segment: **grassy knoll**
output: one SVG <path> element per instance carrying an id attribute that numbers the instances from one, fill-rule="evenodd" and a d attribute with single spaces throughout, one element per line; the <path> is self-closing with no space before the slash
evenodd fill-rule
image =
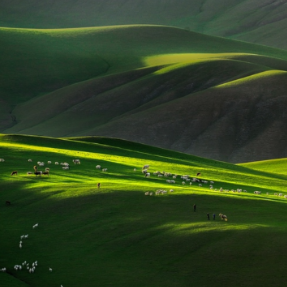
<path id="1" fill-rule="evenodd" d="M 5 286 L 105 286 L 190 286 L 194 284 L 198 286 L 281 286 L 286 279 L 284 268 L 286 261 L 285 251 L 286 225 L 286 199 L 272 195 L 275 191 L 287 194 L 286 175 L 257 170 L 121 140 L 98 137 L 59 139 L 17 135 L 0 135 L 0 157 L 6 160 L 0 163 L 0 183 L 1 249 L 0 268 L 7 267 L 8 273 L 0 273 L 0 283 L 5 282 Z M 182 185 L 182 179 L 178 176 L 175 184 L 166 184 L 166 179 L 151 174 L 151 178 L 145 178 L 140 171 L 143 164 L 150 164 L 151 173 L 158 170 L 180 175 L 186 174 L 192 177 L 199 171 L 202 179 L 215 181 L 214 188 L 234 189 L 241 188 L 248 191 L 243 193 L 221 192 L 209 189 L 209 184 Z M 37 161 L 43 161 L 50 167 L 50 176 L 36 177 L 25 173 L 32 170 Z M 35 273 L 31 274 L 26 271 L 15 271 L 12 267 L 25 261 L 31 262 L 38 260 L 38 266 Z M 154 192 L 158 189 L 171 189 L 175 191 L 156 196 L 144 196 L 145 192 Z M 71 163 L 70 170 L 63 170 L 55 161 Z M 23 240 L 23 248 L 18 248 L 21 234 L 29 234 L 29 238 Z M 225 223 L 217 217 L 220 212 L 227 214 L 229 220 Z M 216 214 L 216 220 L 207 221 L 207 213 Z M 94 168 L 98 164 L 109 169 L 105 172 Z M 80 165 L 72 164 L 74 157 L 82 160 Z M 12 170 L 18 170 L 18 176 L 9 176 Z M 254 195 L 253 190 L 262 190 L 262 195 Z M 5 200 L 11 200 L 12 206 L 5 206 Z M 193 212 L 193 203 L 197 203 L 197 211 Z M 38 228 L 31 228 L 36 223 L 40 223 Z M 97 182 L 101 182 L 101 189 L 97 188 Z M 54 164 L 48 165 L 48 159 Z M 27 162 L 30 157 L 34 162 Z"/>
<path id="2" fill-rule="evenodd" d="M 273 160 L 268 160 L 255 162 L 239 164 L 242 166 L 250 168 L 256 170 L 264 171 L 277 174 L 287 174 L 286 159 L 271 159 Z"/>

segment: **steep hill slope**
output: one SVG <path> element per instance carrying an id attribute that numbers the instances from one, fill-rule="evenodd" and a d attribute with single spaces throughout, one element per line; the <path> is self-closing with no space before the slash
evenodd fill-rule
<path id="1" fill-rule="evenodd" d="M 0 158 L 5 158 L 0 163 L 0 201 L 1 259 L 0 268 L 6 268 L 6 272 L 0 272 L 0 281 L 3 286 L 31 287 L 72 286 L 94 287 L 95 283 L 100 286 L 180 287 L 190 286 L 190 282 L 199 286 L 223 286 L 229 280 L 236 287 L 283 286 L 286 279 L 284 269 L 287 262 L 284 242 L 287 234 L 286 221 L 286 209 L 287 199 L 273 193 L 287 194 L 287 176 L 253 169 L 117 139 L 92 137 L 61 139 L 15 135 L 0 135 Z M 50 169 L 50 175 L 35 176 L 26 172 L 33 172 L 33 166 L 37 166 L 38 170 Z M 150 177 L 145 177 L 142 172 L 142 166 L 150 164 Z M 27 270 L 27 262 L 30 270 L 34 261 L 38 262 L 34 273 Z M 228 221 L 220 221 L 219 213 L 227 214 Z M 164 170 L 167 177 L 155 175 L 154 172 Z M 61 168 L 64 162 L 71 164 L 69 170 Z M 253 259 L 246 269 L 246 257 Z M 193 180 L 198 172 L 202 172 L 197 182 Z M 74 164 L 71 159 L 79 159 L 81 164 Z M 15 270 L 14 265 L 24 266 L 21 270 Z M 19 171 L 17 176 L 9 175 L 14 170 Z M 108 170 L 96 169 L 97 164 Z M 167 191 L 157 195 L 156 190 Z M 207 220 L 207 213 L 211 215 L 211 220 Z M 211 264 L 211 260 L 216 260 L 217 264 Z M 261 191 L 260 196 L 253 191 Z M 21 235 L 29 235 L 24 240 Z M 193 211 L 194 203 L 198 208 Z M 167 183 L 172 179 L 176 183 Z M 18 248 L 21 239 L 22 248 Z M 43 162 L 45 166 L 36 163 Z"/>
<path id="2" fill-rule="evenodd" d="M 49 30 L 0 29 L 1 53 L 6 73 L 1 74 L 0 89 L 0 97 L 3 103 L 2 108 L 1 130 L 7 133 L 20 133 L 55 136 L 101 135 L 123 138 L 231 162 L 267 159 L 285 155 L 285 139 L 282 135 L 286 120 L 284 108 L 286 87 L 287 53 L 281 50 L 208 36 L 174 28 L 159 26 L 124 26 L 98 28 Z M 262 151 L 256 151 L 260 145 Z"/>
<path id="3" fill-rule="evenodd" d="M 192 0 L 183 0 L 179 2 L 175 0 L 166 1 L 158 0 L 98 0 L 94 1 L 88 0 L 79 1 L 73 0 L 58 1 L 46 0 L 41 1 L 29 0 L 24 1 L 18 0 L 2 0 L 0 4 L 0 26 L 30 28 L 65 28 L 133 24 L 151 24 L 175 26 L 207 34 L 233 38 L 276 47 L 287 48 L 286 32 L 285 31 L 287 14 L 286 1 L 276 0 L 228 0 Z"/>

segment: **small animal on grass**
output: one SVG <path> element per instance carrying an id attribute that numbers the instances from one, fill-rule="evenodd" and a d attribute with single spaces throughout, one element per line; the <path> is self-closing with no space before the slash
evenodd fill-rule
<path id="1" fill-rule="evenodd" d="M 11 202 L 7 200 L 5 204 L 8 206 L 11 205 Z"/>
<path id="2" fill-rule="evenodd" d="M 197 176 L 200 176 L 202 174 L 199 172 L 198 171 Z"/>
<path id="3" fill-rule="evenodd" d="M 49 177 L 49 171 L 45 171 L 41 173 L 44 175 L 48 175 Z"/>
<path id="4" fill-rule="evenodd" d="M 34 173 L 37 177 L 37 175 L 41 176 L 42 175 L 42 171 L 35 171 Z"/>
<path id="5" fill-rule="evenodd" d="M 13 171 L 11 174 L 11 176 L 16 175 L 19 173 L 17 171 Z"/>
<path id="6" fill-rule="evenodd" d="M 221 219 L 222 220 L 227 221 L 228 220 L 226 215 L 225 215 L 221 213 L 220 212 L 219 216 Z"/>
<path id="7" fill-rule="evenodd" d="M 99 189 L 101 184 L 99 183 L 98 183 L 97 186 Z"/>

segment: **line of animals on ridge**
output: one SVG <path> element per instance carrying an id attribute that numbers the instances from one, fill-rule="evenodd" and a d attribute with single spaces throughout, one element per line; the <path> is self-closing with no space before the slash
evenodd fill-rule
<path id="1" fill-rule="evenodd" d="M 209 187 L 211 190 L 218 191 L 218 189 L 215 189 L 213 185 L 215 181 L 209 181 L 197 178 L 198 177 L 202 175 L 199 171 L 194 178 L 193 176 L 192 180 L 189 175 L 182 175 L 181 177 L 182 181 L 182 185 L 185 185 L 189 181 L 191 186 L 194 183 L 198 183 L 199 186 L 202 187 L 202 184 L 206 184 L 210 183 Z M 176 179 L 178 175 L 163 171 L 164 172 L 162 172 L 157 171 L 152 174 L 159 177 L 166 177 L 166 178 L 170 177 L 174 178 L 172 180 L 168 179 L 165 181 L 168 183 L 174 184 L 176 183 L 174 179 Z M 248 191 L 247 190 L 243 190 L 239 188 L 230 190 L 228 189 L 223 189 L 221 186 L 219 189 L 220 192 L 228 192 L 230 191 L 234 193 L 236 192 L 240 193 L 243 192 L 247 193 Z M 151 166 L 147 164 L 142 167 L 142 173 L 143 173 L 145 177 L 150 178 L 151 174 L 148 170 Z M 156 193 L 150 192 L 145 192 L 145 196 L 146 195 L 152 196 L 153 194 L 158 195 L 162 194 L 166 194 L 168 192 L 165 190 L 161 190 L 161 189 L 154 192 Z M 275 196 L 280 196 L 280 197 L 284 196 L 284 198 L 287 198 L 287 195 L 283 195 L 283 193 L 274 193 Z M 261 191 L 254 191 L 254 194 L 261 194 Z M 171 189 L 170 188 L 169 192 L 173 192 L 175 190 Z M 268 191 L 265 195 L 269 195 Z M 136 169 L 133 170 L 136 171 Z"/>
<path id="2" fill-rule="evenodd" d="M 33 168 L 34 170 L 34 174 L 37 176 L 45 175 L 49 176 L 50 172 L 50 168 L 46 167 L 45 170 L 46 171 L 39 171 L 37 166 L 36 164 Z M 70 169 L 70 167 L 69 163 L 65 162 L 61 163 L 57 162 L 55 162 L 55 165 L 62 165 L 62 169 L 66 170 Z M 80 164 L 80 160 L 78 159 L 73 159 L 73 163 L 76 164 Z M 12 171 L 11 174 L 11 176 L 18 175 L 18 171 Z M 43 162 L 38 161 L 37 163 L 39 166 L 43 166 L 46 164 Z M 29 175 L 33 174 L 33 172 L 29 172 L 31 171 L 27 172 L 27 175 Z M 4 162 L 5 160 L 2 158 L 1 157 L 0 162 Z M 52 162 L 51 161 L 47 161 L 48 164 L 52 164 Z M 28 159 L 28 162 L 32 162 L 32 159 Z"/>
<path id="3" fill-rule="evenodd" d="M 194 183 L 200 183 L 198 184 L 201 188 L 202 184 L 208 184 L 208 181 L 206 180 L 195 178 L 190 179 L 188 175 L 181 175 L 182 182 L 182 186 L 186 184 L 186 182 L 190 182 L 190 186 Z M 172 176 L 174 180 L 167 179 L 166 182 L 172 184 L 176 183 L 174 179 L 176 179 L 178 175 L 163 171 L 163 172 L 157 171 L 152 174 L 161 177 L 167 177 Z M 37 176 L 46 175 L 50 175 L 50 168 L 45 168 L 45 171 L 38 171 L 37 166 L 34 166 L 34 173 Z M 148 170 L 151 166 L 147 164 L 142 167 L 142 172 L 146 178 L 149 178 L 151 174 Z M 243 192 L 247 192 L 246 190 L 238 189 L 223 189 L 221 186 L 219 189 L 220 192 L 236 192 L 240 193 Z M 61 162 L 60 165 L 62 165 L 62 169 L 66 170 L 70 169 L 69 163 L 65 162 Z M 157 190 L 154 195 L 164 194 L 168 192 L 165 190 Z M 102 169 L 103 172 L 105 172 L 109 169 L 103 168 L 98 164 L 95 169 Z M 218 190 L 213 187 L 214 181 L 210 181 L 210 190 L 214 189 L 216 191 Z M 73 159 L 73 164 L 79 164 L 81 163 L 79 159 Z M 284 196 L 284 198 L 287 198 L 287 195 L 283 195 L 282 193 L 274 193 L 275 196 Z M 44 166 L 46 163 L 38 161 L 37 164 L 40 166 Z M 11 173 L 11 176 L 19 174 L 16 170 Z M 152 196 L 154 192 L 145 192 L 145 195 L 149 195 Z M 261 191 L 254 191 L 254 194 L 261 194 Z M 10 201 L 6 201 L 6 205 L 10 205 L 11 203 Z M 197 177 L 201 176 L 200 171 L 196 175 Z M 6 161 L 2 158 L 0 158 L 0 162 Z M 52 164 L 52 162 L 48 160 L 47 164 Z M 28 159 L 28 162 L 32 162 L 32 159 Z M 55 165 L 59 165 L 59 162 L 55 162 Z M 28 175 L 33 173 L 31 172 L 27 172 Z M 170 192 L 173 192 L 173 189 L 170 189 Z M 268 191 L 266 194 L 269 195 Z M 136 171 L 136 168 L 133 169 Z"/>
<path id="4" fill-rule="evenodd" d="M 29 273 L 34 273 L 38 265 L 38 261 L 36 259 L 31 265 L 26 261 L 25 260 L 22 264 L 18 264 L 14 265 L 14 269 L 17 271 L 24 270 L 24 269 L 28 270 Z M 20 250 L 22 248 L 23 240 L 28 238 L 29 236 L 29 234 L 25 234 L 27 235 L 21 235 L 20 238 L 19 246 Z M 1 272 L 6 272 L 10 274 L 9 269 L 8 271 L 6 267 L 4 267 L 0 269 Z M 40 225 L 37 223 L 33 225 L 33 229 L 34 229 Z M 53 271 L 51 267 L 50 267 L 47 269 L 51 272 Z M 63 287 L 63 285 L 60 285 L 60 287 Z"/>

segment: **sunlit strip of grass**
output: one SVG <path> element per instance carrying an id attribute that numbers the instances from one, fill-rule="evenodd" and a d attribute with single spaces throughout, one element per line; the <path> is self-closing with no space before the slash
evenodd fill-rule
<path id="1" fill-rule="evenodd" d="M 85 196 L 88 194 L 104 193 L 109 192 L 113 193 L 122 192 L 142 192 L 142 196 L 147 191 L 152 193 L 152 197 L 159 197 L 187 195 L 202 195 L 225 197 L 231 198 L 235 200 L 238 199 L 261 200 L 281 202 L 287 205 L 287 201 L 285 198 L 272 195 L 268 195 L 264 194 L 260 195 L 256 195 L 252 193 L 243 193 L 223 192 L 211 190 L 207 187 L 189 186 L 172 186 L 162 182 L 152 182 L 146 179 L 141 181 L 133 180 L 113 180 L 105 178 L 101 178 L 93 181 L 86 181 L 81 183 L 67 182 L 55 182 L 51 184 L 49 182 L 40 180 L 32 184 L 23 185 L 23 190 L 34 192 L 38 192 L 47 194 L 51 193 L 51 196 L 54 196 L 58 199 L 63 199 L 71 197 Z M 168 194 L 160 195 L 155 195 L 155 191 L 159 189 L 166 190 Z M 97 182 L 101 181 L 101 189 L 97 188 Z M 169 192 L 172 188 L 173 192 Z"/>
<path id="2" fill-rule="evenodd" d="M 202 222 L 179 224 L 173 224 L 171 223 L 160 226 L 159 229 L 163 229 L 167 231 L 166 232 L 170 233 L 174 233 L 178 235 L 185 234 L 191 234 L 207 232 L 216 231 L 241 230 L 248 230 L 260 228 L 266 228 L 270 227 L 269 225 L 265 224 L 246 224 L 234 223 L 222 221 L 209 221 L 211 222 L 202 223 Z"/>
<path id="3" fill-rule="evenodd" d="M 249 76 L 239 79 L 222 84 L 216 86 L 215 89 L 222 88 L 226 88 L 236 86 L 250 82 L 256 80 L 260 79 L 265 80 L 263 79 L 271 76 L 282 75 L 287 75 L 287 73 L 286 71 L 278 70 L 269 70 L 267 71 L 266 71 Z"/>
<path id="4" fill-rule="evenodd" d="M 39 151 L 47 153 L 53 153 L 67 156 L 76 157 L 95 160 L 102 160 L 124 165 L 132 167 L 137 167 L 146 164 L 147 160 L 139 158 L 135 158 L 124 156 L 115 155 L 99 153 L 95 153 L 82 151 L 76 151 L 72 150 L 55 148 L 45 147 L 41 147 L 33 145 L 29 145 L 12 143 L 1 143 L 0 141 L 0 146 L 7 148 L 13 149 L 24 150 Z M 174 169 L 187 170 L 187 165 L 183 164 L 164 163 L 160 161 L 148 160 L 151 165 L 156 168 L 160 168 L 171 167 Z M 163 161 L 168 158 L 162 157 Z"/>
<path id="5" fill-rule="evenodd" d="M 159 55 L 151 56 L 144 58 L 144 61 L 147 66 L 153 66 L 180 63 L 186 63 L 184 62 L 195 63 L 204 62 L 221 59 L 224 60 L 235 57 L 242 56 L 246 56 L 255 55 L 257 54 L 243 53 L 179 53 L 177 54 L 171 54 Z"/>

